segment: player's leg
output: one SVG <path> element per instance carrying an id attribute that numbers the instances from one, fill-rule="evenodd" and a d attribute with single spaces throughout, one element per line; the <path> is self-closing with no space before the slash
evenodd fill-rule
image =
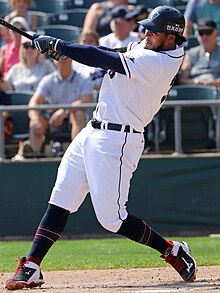
<path id="1" fill-rule="evenodd" d="M 141 155 L 141 144 L 139 140 L 135 138 L 135 135 L 124 134 L 123 139 L 120 134 L 116 134 L 111 138 L 111 133 L 99 130 L 96 135 L 96 144 L 91 139 L 90 146 L 90 159 L 86 160 L 86 168 L 90 170 L 88 179 L 90 188 L 92 202 L 98 219 L 103 227 L 112 232 L 125 236 L 134 241 L 148 246 L 158 251 L 165 260 L 173 266 L 186 282 L 195 278 L 196 268 L 196 262 L 190 255 L 188 245 L 182 242 L 168 241 L 155 231 L 143 220 L 128 214 L 126 210 L 126 206 L 131 178 Z M 90 171 L 95 167 L 95 172 Z M 97 137 L 100 136 L 100 144 Z"/>
<path id="2" fill-rule="evenodd" d="M 40 267 L 41 262 L 51 247 L 60 237 L 63 231 L 70 213 L 71 212 L 76 212 L 84 200 L 88 191 L 88 186 L 85 169 L 84 168 L 83 158 L 81 150 L 80 138 L 84 136 L 82 131 L 77 138 L 73 141 L 67 150 L 62 160 L 58 170 L 57 179 L 51 195 L 48 207 L 38 227 L 30 250 L 26 258 L 22 258 L 14 276 L 6 282 L 6 288 L 11 290 L 41 286 L 44 282 Z"/>
<path id="3" fill-rule="evenodd" d="M 196 262 L 190 254 L 190 250 L 187 243 L 182 241 L 181 242 L 169 240 L 167 240 L 158 233 L 151 228 L 145 221 L 136 217 L 132 215 L 128 215 L 126 219 L 122 223 L 121 227 L 119 229 L 116 233 L 120 235 L 124 236 L 134 241 L 148 246 L 160 252 L 163 259 L 168 263 L 172 265 L 174 269 L 178 272 L 184 281 L 191 281 L 195 280 L 196 276 L 197 268 Z"/>

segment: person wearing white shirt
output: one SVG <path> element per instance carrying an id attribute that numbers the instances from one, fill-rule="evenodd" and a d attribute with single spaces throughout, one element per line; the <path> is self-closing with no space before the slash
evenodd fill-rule
<path id="1" fill-rule="evenodd" d="M 126 6 L 122 5 L 118 6 L 112 10 L 112 15 L 111 28 L 113 32 L 107 35 L 100 38 L 99 41 L 100 45 L 103 46 L 110 48 L 118 48 L 127 46 L 130 42 L 137 42 L 141 41 L 141 38 L 139 33 L 133 31 L 135 28 L 136 24 L 135 20 L 138 14 L 139 10 L 129 10 Z"/>

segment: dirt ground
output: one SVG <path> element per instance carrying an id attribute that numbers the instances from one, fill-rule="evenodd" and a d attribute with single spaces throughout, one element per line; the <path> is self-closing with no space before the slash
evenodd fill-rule
<path id="1" fill-rule="evenodd" d="M 46 283 L 40 288 L 24 290 L 22 292 L 45 293 L 109 293 L 116 293 L 120 292 L 125 293 L 151 293 L 174 292 L 210 293 L 215 292 L 220 292 L 220 266 L 205 267 L 199 267 L 196 280 L 192 283 L 184 283 L 172 267 L 161 268 L 136 269 L 98 270 L 83 270 L 69 271 L 43 272 Z M 4 283 L 12 275 L 8 273 L 0 273 L 0 292 L 3 293 L 10 292 L 4 288 Z"/>

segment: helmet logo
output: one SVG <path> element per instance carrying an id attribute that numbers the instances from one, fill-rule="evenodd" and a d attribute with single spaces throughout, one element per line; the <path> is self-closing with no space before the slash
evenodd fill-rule
<path id="1" fill-rule="evenodd" d="M 166 29 L 168 30 L 166 31 L 171 31 L 177 33 L 181 33 L 179 34 L 183 33 L 184 28 L 181 26 L 180 28 L 180 25 L 176 24 L 174 25 L 167 25 Z"/>
<path id="2" fill-rule="evenodd" d="M 149 19 L 152 20 L 158 17 L 160 14 L 158 11 L 154 11 L 156 12 L 152 14 L 152 12 L 149 16 Z"/>

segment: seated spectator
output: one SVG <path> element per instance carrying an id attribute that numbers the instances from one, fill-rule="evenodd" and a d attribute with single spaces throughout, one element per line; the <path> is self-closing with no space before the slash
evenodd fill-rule
<path id="1" fill-rule="evenodd" d="M 56 71 L 42 79 L 37 88 L 29 103 L 30 106 L 42 104 L 46 101 L 52 104 L 66 104 L 79 105 L 83 103 L 92 102 L 92 86 L 90 81 L 84 78 L 72 69 L 72 59 L 68 58 L 64 58 L 54 62 L 57 67 Z M 47 111 L 43 112 L 35 110 L 29 110 L 30 126 L 30 130 L 29 137 L 30 145 L 29 145 L 33 152 L 33 156 L 37 157 L 42 156 L 42 152 L 45 136 L 48 130 L 55 130 L 62 126 L 66 118 L 68 118 L 72 128 L 71 135 L 72 139 L 76 136 L 79 131 L 86 125 L 86 110 L 77 110 L 73 109 L 67 110 L 57 108 L 59 109 L 52 111 Z M 20 160 L 24 159 L 21 147 L 15 160 Z"/>
<path id="2" fill-rule="evenodd" d="M 1 47 L 7 43 L 11 42 L 11 39 L 9 33 L 9 29 L 1 25 L 0 28 L 0 47 Z"/>
<path id="3" fill-rule="evenodd" d="M 127 6 L 121 5 L 112 9 L 112 18 L 111 23 L 110 25 L 113 32 L 105 36 L 101 37 L 99 41 L 100 45 L 110 48 L 119 48 L 124 47 L 128 45 L 128 43 L 132 42 L 141 41 L 141 39 L 138 33 L 133 31 L 135 29 L 136 23 L 136 19 L 139 13 L 139 9 L 129 10 Z"/>
<path id="4" fill-rule="evenodd" d="M 13 125 L 8 111 L 3 111 L 2 115 L 3 115 L 4 133 L 4 140 L 7 141 L 10 137 L 12 133 L 13 129 Z M 10 105 L 11 103 L 10 95 L 9 95 L 5 92 L 4 83 L 2 79 L 2 77 L 0 74 L 0 105 Z"/>
<path id="5" fill-rule="evenodd" d="M 200 20 L 206 18 L 212 19 L 216 24 L 219 35 L 220 35 L 220 0 L 189 0 L 186 6 L 185 12 L 184 15 L 186 20 L 186 24 L 185 28 L 184 35 L 186 38 L 191 34 L 193 34 L 192 29 L 194 24 L 196 24 L 197 25 Z"/>
<path id="6" fill-rule="evenodd" d="M 3 78 L 4 78 L 9 69 L 15 64 L 19 62 L 19 54 L 21 39 L 21 35 L 15 31 L 9 30 L 10 37 L 9 38 L 8 43 L 7 43 L 0 48 L 0 73 L 1 73 Z M 25 31 L 29 30 L 29 27 L 26 20 L 22 17 L 16 17 L 12 19 L 10 23 L 15 26 Z"/>
<path id="7" fill-rule="evenodd" d="M 79 63 L 73 60 L 72 62 L 74 70 L 82 75 L 86 78 L 88 78 L 91 80 L 93 89 L 97 91 L 99 91 L 104 76 L 106 72 L 106 71 L 100 68 L 92 67 Z M 97 33 L 95 32 L 90 31 L 86 32 L 87 31 L 82 31 L 79 37 L 79 43 L 81 44 L 93 46 L 98 46 L 99 44 L 99 37 Z"/>
<path id="8" fill-rule="evenodd" d="M 89 9 L 85 18 L 83 29 L 85 31 L 96 31 L 99 35 L 101 37 L 111 33 L 110 23 L 112 18 L 111 10 L 115 7 L 119 5 L 125 5 L 129 7 L 129 9 L 133 9 L 134 7 L 133 5 L 129 5 L 127 0 L 106 0 L 108 1 L 97 2 L 93 3 Z"/>
<path id="9" fill-rule="evenodd" d="M 35 30 L 37 26 L 37 19 L 36 15 L 30 14 L 29 10 L 27 9 L 32 8 L 33 8 L 36 6 L 34 1 L 32 0 L 8 0 L 12 11 L 7 15 L 6 15 L 4 19 L 9 22 L 15 17 L 21 17 L 25 18 L 31 30 Z"/>
<path id="10" fill-rule="evenodd" d="M 199 21 L 198 28 L 198 40 L 200 45 L 187 50 L 183 63 L 181 67 L 178 79 L 178 84 L 192 84 L 209 85 L 220 86 L 220 47 L 217 42 L 218 34 L 215 22 L 210 19 L 204 19 Z"/>
<path id="11" fill-rule="evenodd" d="M 19 51 L 19 62 L 11 67 L 5 76 L 4 80 L 7 85 L 7 90 L 10 91 L 14 90 L 18 91 L 21 90 L 34 91 L 40 81 L 44 76 L 49 74 L 56 70 L 51 60 L 47 59 L 42 59 L 40 54 L 38 50 L 32 46 L 31 40 L 27 39 L 26 37 L 22 36 Z M 27 32 L 33 36 L 34 32 Z"/>

